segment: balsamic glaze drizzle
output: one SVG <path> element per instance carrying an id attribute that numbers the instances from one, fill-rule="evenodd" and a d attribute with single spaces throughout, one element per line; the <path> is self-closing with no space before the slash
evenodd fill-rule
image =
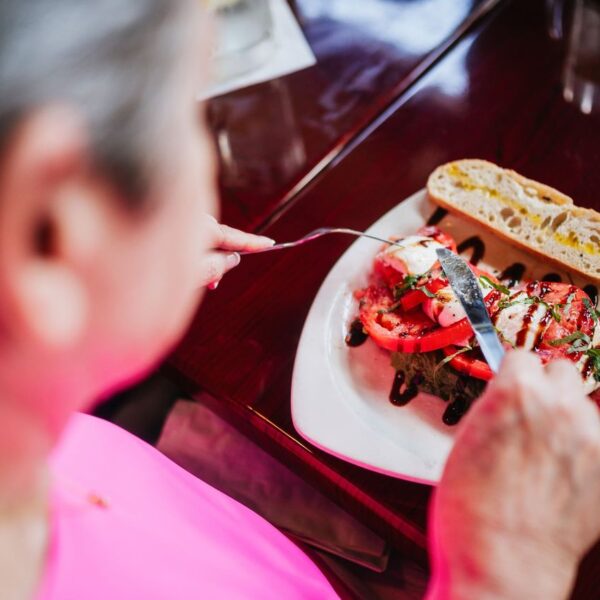
<path id="1" fill-rule="evenodd" d="M 591 284 L 584 286 L 583 290 L 590 298 L 592 302 L 593 305 L 596 306 L 598 301 L 598 288 L 595 286 Z"/>
<path id="2" fill-rule="evenodd" d="M 522 278 L 525 272 L 525 266 L 521 263 L 517 262 L 507 267 L 499 276 L 499 280 L 509 280 L 508 286 L 511 287 L 517 284 Z"/>
<path id="3" fill-rule="evenodd" d="M 447 210 L 441 207 L 437 207 L 430 217 L 427 222 L 427 226 L 432 226 L 436 225 L 448 214 Z"/>
<path id="4" fill-rule="evenodd" d="M 473 249 L 469 260 L 473 265 L 477 265 L 483 257 L 485 252 L 485 245 L 479 236 L 473 236 L 469 238 L 458 244 L 457 249 L 459 254 L 464 252 L 469 249 Z"/>
<path id="5" fill-rule="evenodd" d="M 394 378 L 389 396 L 390 402 L 396 406 L 405 406 L 419 394 L 419 385 L 423 383 L 424 379 L 421 373 L 415 374 L 411 380 L 406 385 L 406 377 L 404 371 L 397 371 Z M 447 425 L 456 425 L 469 409 L 472 402 L 464 392 L 466 384 L 466 380 L 461 376 L 457 382 L 454 397 L 445 410 L 442 417 L 443 422 Z"/>
<path id="6" fill-rule="evenodd" d="M 446 425 L 451 426 L 456 425 L 467 412 L 471 403 L 465 395 L 461 393 L 457 393 L 453 400 L 448 405 L 443 413 L 442 420 Z"/>
<path id="7" fill-rule="evenodd" d="M 562 282 L 562 278 L 559 274 L 552 272 L 545 274 L 541 279 L 542 281 L 553 282 Z"/>
<path id="8" fill-rule="evenodd" d="M 358 318 L 353 321 L 345 338 L 345 342 L 348 346 L 352 347 L 356 347 L 361 345 L 365 342 L 369 335 L 365 332 L 361 321 Z"/>
<path id="9" fill-rule="evenodd" d="M 529 307 L 526 313 L 523 318 L 522 323 L 522 327 L 518 332 L 516 336 L 516 347 L 523 347 L 525 344 L 529 330 L 533 317 L 539 307 L 533 302 Z"/>
<path id="10" fill-rule="evenodd" d="M 415 398 L 419 392 L 418 385 L 423 382 L 423 376 L 419 373 L 415 374 L 403 391 L 402 389 L 405 382 L 405 373 L 401 371 L 397 371 L 395 375 L 389 397 L 391 403 L 397 406 L 403 406 Z"/>
<path id="11" fill-rule="evenodd" d="M 392 404 L 397 405 L 402 405 L 401 399 L 402 399 L 401 389 L 404 384 L 405 379 L 405 375 L 403 371 L 397 371 L 394 377 L 391 390 L 389 395 L 389 399 Z"/>

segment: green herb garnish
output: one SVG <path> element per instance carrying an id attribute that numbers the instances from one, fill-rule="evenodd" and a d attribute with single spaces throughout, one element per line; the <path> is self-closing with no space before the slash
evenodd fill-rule
<path id="1" fill-rule="evenodd" d="M 393 292 L 394 299 L 397 299 L 401 296 L 407 291 L 415 288 L 420 280 L 425 276 L 423 275 L 407 275 L 401 283 L 396 285 Z"/>
<path id="2" fill-rule="evenodd" d="M 500 292 L 506 295 L 510 295 L 510 291 L 509 288 L 503 285 L 496 283 L 486 276 L 481 274 L 479 277 L 480 282 L 486 286 L 495 289 Z"/>
<path id="3" fill-rule="evenodd" d="M 567 344 L 572 344 L 570 348 L 567 350 L 567 354 L 570 354 L 578 352 L 586 352 L 590 350 L 591 340 L 588 335 L 580 331 L 575 331 L 569 335 L 549 342 L 551 346 L 555 347 Z"/>
<path id="4" fill-rule="evenodd" d="M 592 304 L 589 299 L 584 297 L 583 302 L 586 307 L 590 313 L 592 318 L 594 322 L 594 324 L 598 324 L 599 320 L 600 314 Z"/>
<path id="5" fill-rule="evenodd" d="M 474 348 L 468 345 L 459 349 L 452 354 L 447 356 L 439 362 L 436 366 L 434 370 L 434 378 L 440 368 L 441 368 L 446 364 L 453 360 L 457 356 L 472 350 Z"/>
<path id="6" fill-rule="evenodd" d="M 529 296 L 524 298 L 520 298 L 510 301 L 507 299 L 502 300 L 498 305 L 498 309 L 502 310 L 509 307 L 520 304 L 528 305 L 533 304 L 539 304 L 545 306 L 550 313 L 554 320 L 560 323 L 562 319 L 561 315 L 556 306 L 550 305 L 537 296 Z"/>
<path id="7" fill-rule="evenodd" d="M 567 298 L 566 302 L 564 306 L 565 310 L 565 315 L 566 313 L 567 315 L 570 310 L 572 302 L 575 297 L 575 292 L 571 292 L 567 297 Z"/>
<path id="8" fill-rule="evenodd" d="M 546 303 L 544 303 L 547 307 L 555 321 L 559 323 L 561 322 L 562 318 L 560 313 L 557 309 L 556 306 L 551 306 Z"/>
<path id="9" fill-rule="evenodd" d="M 401 306 L 402 302 L 401 298 L 405 291 L 411 289 L 415 289 L 422 292 L 429 298 L 434 298 L 435 294 L 430 291 L 425 285 L 419 286 L 415 285 L 421 276 L 413 276 L 409 275 L 402 284 L 401 284 L 394 289 L 394 297 L 397 301 L 385 309 L 378 310 L 378 314 L 387 314 L 396 310 Z M 406 280 L 413 277 L 417 280 L 408 282 Z M 406 288 L 401 292 L 398 290 L 404 287 L 406 283 Z"/>
<path id="10" fill-rule="evenodd" d="M 416 288 L 418 290 L 422 292 L 429 298 L 434 298 L 437 296 L 432 292 L 424 285 Z"/>
<path id="11" fill-rule="evenodd" d="M 591 348 L 586 351 L 587 356 L 591 357 L 594 374 L 594 378 L 596 381 L 600 381 L 600 348 Z"/>

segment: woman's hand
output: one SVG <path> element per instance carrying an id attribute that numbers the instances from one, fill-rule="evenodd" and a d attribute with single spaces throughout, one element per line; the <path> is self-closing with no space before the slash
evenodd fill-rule
<path id="1" fill-rule="evenodd" d="M 205 253 L 201 261 L 200 270 L 202 274 L 200 284 L 214 290 L 218 285 L 222 277 L 230 270 L 239 264 L 241 259 L 239 252 L 243 251 L 250 252 L 272 246 L 275 242 L 267 237 L 250 234 L 228 226 L 220 224 L 212 216 L 207 216 L 208 224 L 207 228 L 210 241 L 210 251 Z"/>
<path id="2" fill-rule="evenodd" d="M 506 356 L 500 372 L 464 420 L 433 501 L 430 524 L 432 534 L 431 550 L 434 570 L 428 598 L 544 598 L 566 598 L 572 585 L 579 560 L 600 534 L 600 417 L 597 408 L 584 393 L 579 375 L 569 361 L 552 362 L 545 369 L 533 354 L 515 350 Z"/>

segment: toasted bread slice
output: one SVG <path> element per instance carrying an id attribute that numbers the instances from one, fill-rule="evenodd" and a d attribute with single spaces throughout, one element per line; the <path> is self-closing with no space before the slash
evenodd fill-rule
<path id="1" fill-rule="evenodd" d="M 571 198 L 550 187 L 526 178 L 511 170 L 504 169 L 487 161 L 475 159 L 465 159 L 448 163 L 439 167 L 430 175 L 427 185 L 428 193 L 432 200 L 443 207 L 473 220 L 479 223 L 505 239 L 565 269 L 578 273 L 594 283 L 600 283 L 600 213 L 593 210 L 576 207 Z"/>

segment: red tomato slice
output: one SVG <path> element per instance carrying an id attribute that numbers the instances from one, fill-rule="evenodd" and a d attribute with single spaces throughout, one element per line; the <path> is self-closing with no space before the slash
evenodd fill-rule
<path id="1" fill-rule="evenodd" d="M 461 349 L 455 346 L 449 346 L 442 349 L 446 357 L 456 355 L 448 362 L 452 367 L 459 372 L 472 377 L 488 381 L 492 379 L 493 375 L 492 371 L 486 362 L 477 358 L 472 351 L 455 354 Z"/>
<path id="2" fill-rule="evenodd" d="M 575 360 L 579 360 L 579 353 L 573 353 L 567 354 L 571 344 L 565 344 L 552 346 L 550 342 L 563 338 L 575 332 L 580 332 L 593 338 L 595 324 L 594 317 L 588 307 L 592 305 L 591 301 L 586 293 L 578 287 L 564 283 L 546 282 L 533 282 L 527 285 L 527 293 L 531 296 L 536 296 L 553 307 L 555 312 L 560 316 L 559 320 L 553 318 L 539 340 L 539 350 L 550 351 L 557 357 L 570 357 Z"/>
<path id="3" fill-rule="evenodd" d="M 393 351 L 412 353 L 433 351 L 449 345 L 463 343 L 472 336 L 472 330 L 466 318 L 446 328 L 442 328 L 420 311 L 405 311 L 400 306 L 393 310 L 389 310 L 392 306 L 397 305 L 390 290 L 385 287 L 370 286 L 366 291 L 360 302 L 359 315 L 365 329 L 376 344 L 385 349 Z"/>
<path id="4" fill-rule="evenodd" d="M 453 252 L 457 252 L 457 248 L 455 240 L 448 234 L 444 232 L 436 226 L 423 226 L 415 233 L 418 235 L 430 237 L 447 248 Z"/>
<path id="5" fill-rule="evenodd" d="M 386 264 L 377 256 L 374 263 L 374 271 L 388 286 L 393 288 L 404 280 L 405 276 L 404 274 L 392 267 Z"/>
<path id="6" fill-rule="evenodd" d="M 572 352 L 572 343 L 555 344 L 555 342 L 577 332 L 593 337 L 595 324 L 594 317 L 588 307 L 591 306 L 591 301 L 585 292 L 576 286 L 559 282 L 543 282 L 535 281 L 528 284 L 525 290 L 529 296 L 539 299 L 550 306 L 553 314 L 548 314 L 545 319 L 544 327 L 540 328 L 533 350 L 539 355 L 544 364 L 560 358 L 566 358 L 576 362 L 581 358 L 581 352 Z"/>
<path id="7" fill-rule="evenodd" d="M 427 295 L 423 291 L 416 289 L 407 291 L 401 298 L 400 301 L 402 307 L 405 311 L 409 311 L 424 303 L 427 299 Z"/>
<path id="8" fill-rule="evenodd" d="M 424 303 L 428 298 L 426 293 L 419 289 L 414 289 L 406 292 L 400 299 L 401 305 L 404 310 L 408 311 Z M 441 289 L 447 285 L 447 281 L 441 278 L 436 278 L 428 281 L 423 285 L 429 292 L 434 293 Z"/>

